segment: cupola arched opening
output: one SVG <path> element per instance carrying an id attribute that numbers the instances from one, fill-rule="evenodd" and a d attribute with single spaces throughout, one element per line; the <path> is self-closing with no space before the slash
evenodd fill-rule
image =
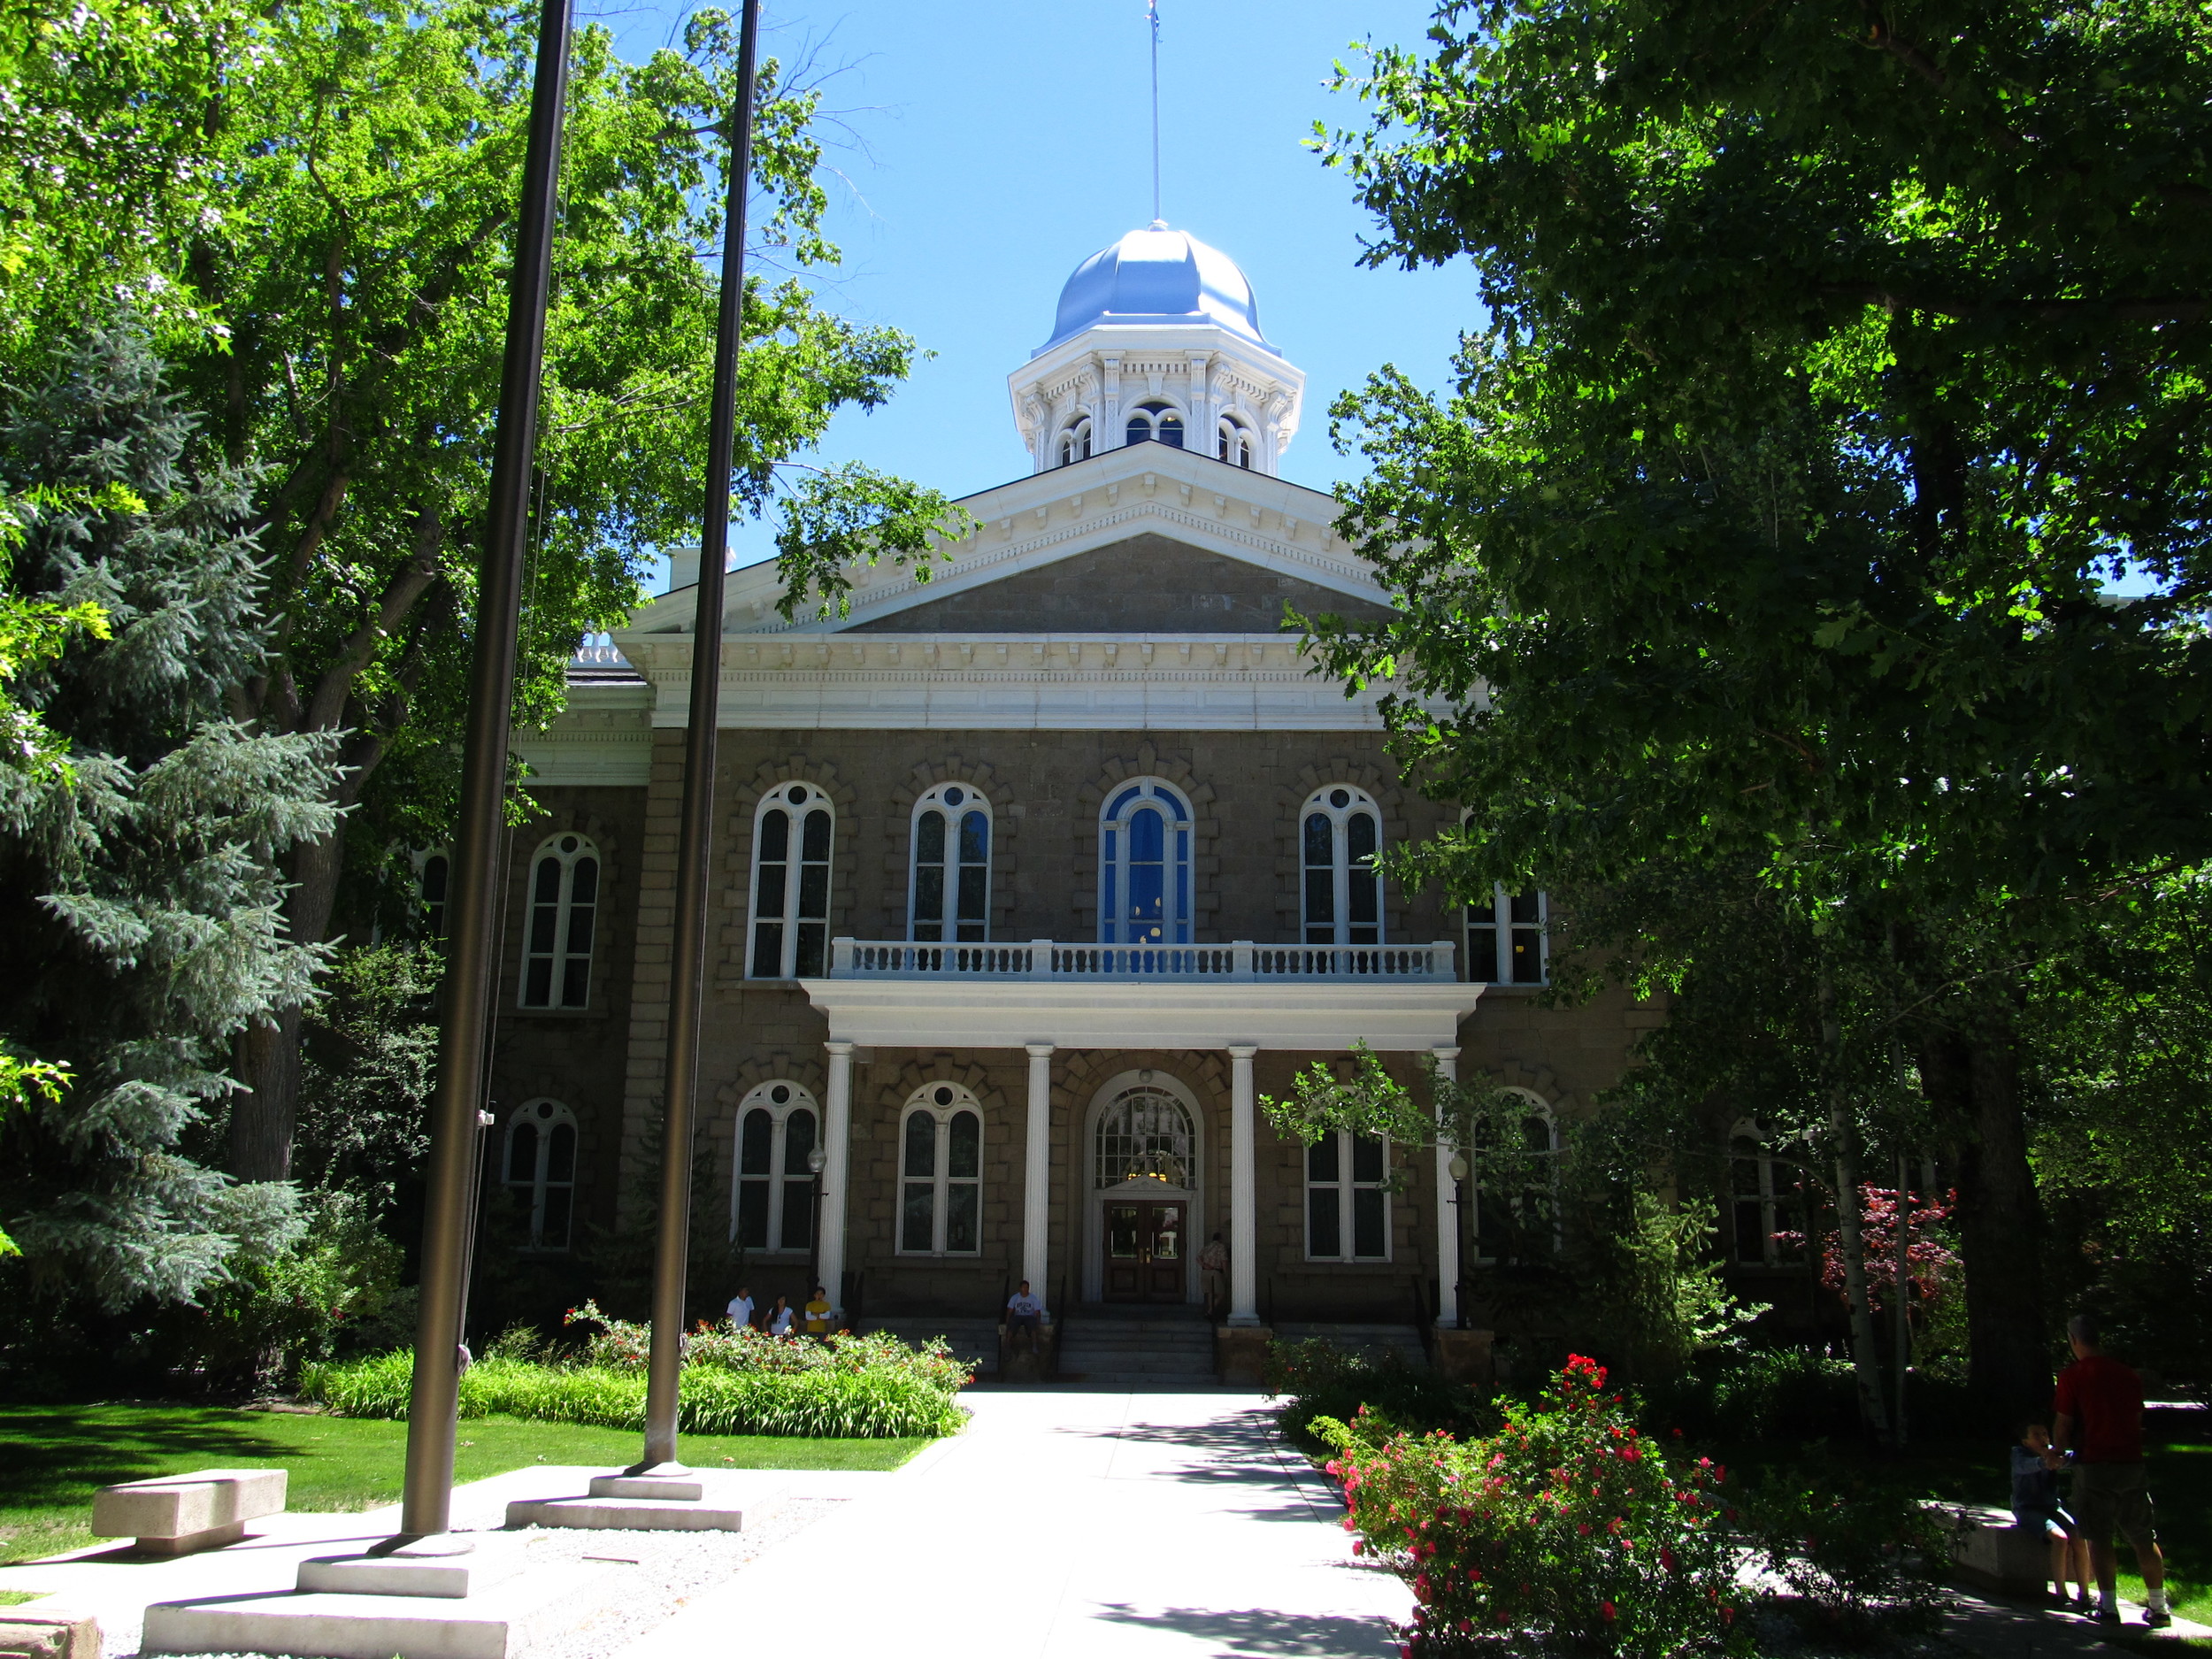
<path id="1" fill-rule="evenodd" d="M 1060 434 L 1056 453 L 1056 465 L 1066 465 L 1089 457 L 1092 452 L 1092 424 L 1087 417 L 1071 423 Z"/>
<path id="2" fill-rule="evenodd" d="M 1185 447 L 1185 427 L 1179 413 L 1169 404 L 1156 399 L 1141 404 L 1132 413 L 1125 426 L 1125 442 L 1130 445 L 1157 441 L 1177 449 Z"/>
<path id="3" fill-rule="evenodd" d="M 1218 423 L 1217 437 L 1217 459 L 1248 470 L 1253 466 L 1257 443 L 1250 430 L 1233 418 L 1225 418 Z"/>

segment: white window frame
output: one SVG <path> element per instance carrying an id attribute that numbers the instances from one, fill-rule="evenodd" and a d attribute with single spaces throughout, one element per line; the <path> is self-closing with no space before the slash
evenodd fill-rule
<path id="1" fill-rule="evenodd" d="M 1250 429 L 1233 418 L 1224 416 L 1217 425 L 1217 459 L 1251 471 L 1256 458 L 1257 440 Z"/>
<path id="2" fill-rule="evenodd" d="M 1305 1259 L 1315 1262 L 1351 1263 L 1387 1263 L 1393 1259 L 1393 1219 L 1390 1188 L 1391 1144 L 1387 1137 L 1358 1135 L 1348 1130 L 1325 1131 L 1323 1141 L 1305 1148 L 1303 1160 Z M 1356 1253 L 1357 1194 L 1364 1192 L 1378 1193 L 1381 1208 L 1382 1249 L 1379 1255 Z M 1318 1194 L 1333 1194 L 1336 1201 L 1338 1251 L 1330 1254 L 1317 1251 L 1313 1224 L 1315 1196 Z M 1381 1161 L 1379 1175 L 1371 1179 L 1358 1179 L 1355 1159 L 1356 1143 L 1364 1141 L 1379 1147 Z M 1313 1156 L 1323 1143 L 1334 1142 L 1337 1175 L 1333 1180 L 1317 1182 L 1313 1176 Z"/>
<path id="3" fill-rule="evenodd" d="M 1753 1119 L 1744 1118 L 1731 1127 L 1726 1151 L 1731 1265 L 1745 1267 L 1779 1267 L 1794 1263 L 1776 1236 L 1793 1201 L 1776 1178 L 1778 1166 L 1771 1136 Z M 1740 1205 L 1758 1204 L 1761 1216 L 1761 1251 L 1755 1258 L 1743 1255 Z M 1744 1191 L 1738 1179 L 1740 1163 L 1755 1164 L 1756 1192 Z M 1739 1145 L 1748 1142 L 1748 1151 L 1739 1151 Z"/>
<path id="4" fill-rule="evenodd" d="M 1191 943 L 1195 901 L 1194 862 L 1190 855 L 1196 826 L 1187 797 L 1173 786 L 1156 777 L 1141 777 L 1115 785 L 1102 805 L 1099 825 L 1099 931 L 1102 943 L 1173 946 Z M 1159 940 L 1124 936 L 1125 930 L 1133 933 L 1136 926 L 1125 916 L 1130 867 L 1130 825 L 1148 805 L 1164 809 L 1163 902 Z"/>
<path id="5" fill-rule="evenodd" d="M 986 942 L 990 935 L 991 872 L 995 826 L 995 815 L 988 799 L 971 784 L 950 782 L 933 787 L 918 800 L 910 818 L 909 896 L 908 940 L 926 942 Z M 921 908 L 923 818 L 933 810 L 946 820 L 945 857 L 939 867 L 943 873 L 937 915 L 926 914 Z M 979 918 L 963 918 L 959 879 L 964 871 L 977 867 L 963 859 L 962 824 L 968 815 L 979 811 L 985 821 L 984 856 L 980 864 L 982 894 Z M 923 929 L 933 926 L 938 930 L 933 941 L 925 941 Z"/>
<path id="6" fill-rule="evenodd" d="M 1125 448 L 1148 442 L 1167 442 L 1160 434 L 1166 421 L 1172 420 L 1179 435 L 1177 442 L 1169 447 L 1187 449 L 1190 444 L 1190 426 L 1183 411 L 1168 400 L 1149 396 L 1130 411 L 1123 424 L 1123 436 Z M 1145 436 L 1131 439 L 1128 429 L 1141 423 L 1146 427 Z"/>
<path id="7" fill-rule="evenodd" d="M 501 1183 L 511 1191 L 525 1190 L 528 1193 L 530 1249 L 563 1253 L 569 1248 L 575 1221 L 576 1173 L 580 1164 L 580 1133 L 573 1112 L 563 1102 L 545 1096 L 529 1100 L 510 1115 L 501 1156 Z M 557 1179 L 550 1174 L 554 1133 L 565 1127 L 570 1134 L 569 1176 Z M 557 1241 L 547 1238 L 548 1194 L 556 1192 L 566 1194 L 565 1223 Z M 517 1171 L 518 1129 L 529 1128 L 534 1132 L 534 1146 L 528 1171 Z"/>
<path id="8" fill-rule="evenodd" d="M 752 1255 L 803 1256 L 811 1249 L 815 1218 L 811 1213 L 814 1173 L 809 1170 L 803 1180 L 788 1170 L 788 1129 L 791 1119 L 801 1111 L 811 1115 L 814 1148 L 822 1145 L 823 1112 L 809 1089 L 789 1079 L 774 1079 L 757 1086 L 743 1097 L 736 1113 L 728 1239 Z M 748 1186 L 765 1187 L 767 1198 L 764 1237 L 768 1242 L 757 1246 L 741 1243 L 739 1236 L 743 1192 Z M 757 1110 L 767 1114 L 771 1122 L 768 1167 L 764 1172 L 748 1172 L 744 1168 L 745 1137 L 748 1117 Z M 784 1244 L 784 1219 L 794 1187 L 804 1191 L 809 1206 L 808 1240 L 796 1246 Z"/>
<path id="9" fill-rule="evenodd" d="M 1093 426 L 1089 417 L 1081 417 L 1072 422 L 1062 431 L 1056 442 L 1055 454 L 1056 466 L 1064 466 L 1090 457 L 1093 451 Z"/>
<path id="10" fill-rule="evenodd" d="M 1558 1158 L 1561 1148 L 1561 1136 L 1556 1116 L 1549 1103 L 1527 1090 L 1511 1090 L 1525 1104 L 1515 1125 L 1525 1133 L 1529 1124 L 1540 1123 L 1546 1134 L 1546 1200 L 1552 1217 L 1552 1255 L 1564 1247 L 1563 1223 L 1560 1205 Z M 1484 1252 L 1481 1215 L 1485 1194 L 1479 1159 L 1468 1194 L 1471 1213 L 1471 1261 L 1483 1265 L 1498 1265 L 1500 1258 Z M 1532 1184 L 1517 1171 L 1512 1195 L 1507 1202 L 1517 1225 L 1519 1208 Z"/>
<path id="11" fill-rule="evenodd" d="M 1371 861 L 1382 850 L 1383 817 L 1379 804 L 1366 790 L 1340 782 L 1316 790 L 1299 810 L 1296 827 L 1300 864 L 1301 941 L 1307 944 L 1379 946 L 1385 939 L 1383 881 Z M 1308 863 L 1307 821 L 1317 814 L 1329 820 L 1331 841 L 1330 872 L 1333 921 L 1316 921 L 1312 913 L 1311 875 L 1325 866 Z M 1350 821 L 1364 814 L 1371 818 L 1377 841 L 1366 874 L 1358 873 L 1349 854 Z M 1354 940 L 1354 930 L 1367 932 L 1367 924 L 1354 924 L 1350 916 L 1355 883 L 1371 883 L 1374 908 L 1371 938 Z M 1317 939 L 1315 934 L 1326 929 L 1330 936 Z M 1334 799 L 1340 795 L 1346 797 L 1340 806 Z"/>
<path id="12" fill-rule="evenodd" d="M 547 837 L 526 864 L 521 964 L 518 987 L 518 1007 L 540 1011 L 578 1011 L 590 1007 L 597 915 L 604 898 L 605 861 L 590 838 L 571 831 Z M 580 902 L 574 895 L 578 868 L 588 860 L 593 865 L 590 897 Z M 554 897 L 549 902 L 540 897 L 542 866 L 549 861 L 557 867 Z M 533 1000 L 532 971 L 540 963 L 548 964 L 545 1000 Z M 575 1000 L 569 997 L 571 967 L 581 961 L 583 996 Z M 584 922 L 582 948 L 577 949 L 574 935 L 580 914 Z"/>
<path id="13" fill-rule="evenodd" d="M 801 977 L 803 933 L 807 928 L 819 929 L 818 958 L 806 964 L 815 975 L 828 971 L 837 812 L 830 795 L 819 785 L 795 779 L 765 792 L 755 809 L 746 938 L 746 978 L 786 980 Z M 780 902 L 762 892 L 764 825 L 773 811 L 783 811 L 787 820 Z M 817 810 L 829 815 L 828 841 L 820 859 L 804 856 L 805 823 Z M 805 876 L 811 867 L 822 871 L 819 915 L 801 913 Z M 776 972 L 761 972 L 762 929 L 772 926 L 781 929 L 774 952 Z"/>
<path id="14" fill-rule="evenodd" d="M 898 1199 L 894 1219 L 895 1254 L 910 1257 L 965 1258 L 981 1256 L 983 1245 L 982 1176 L 987 1139 L 987 1119 L 979 1099 L 964 1086 L 941 1079 L 925 1084 L 911 1094 L 900 1114 L 895 1148 Z M 971 1178 L 950 1173 L 950 1133 L 953 1118 L 964 1112 L 973 1114 L 977 1123 L 977 1173 Z M 964 1249 L 949 1248 L 950 1190 L 958 1186 L 974 1189 L 974 1247 Z M 932 1210 L 932 1248 L 910 1248 L 906 1238 L 906 1205 L 910 1188 L 926 1186 L 930 1189 Z M 910 1175 L 907 1169 L 909 1124 L 918 1118 L 931 1122 L 933 1131 L 933 1163 L 928 1177 Z"/>
<path id="15" fill-rule="evenodd" d="M 1521 985 L 1540 987 L 1548 984 L 1548 904 L 1547 893 L 1540 889 L 1532 895 L 1536 917 L 1532 923 L 1514 920 L 1512 907 L 1517 898 L 1525 899 L 1532 895 L 1510 894 L 1503 883 L 1494 884 L 1488 903 L 1466 905 L 1463 917 L 1463 939 L 1469 981 L 1502 986 Z M 1532 937 L 1536 952 L 1537 978 L 1515 978 L 1513 951 L 1516 932 Z M 1486 948 L 1490 959 L 1486 964 L 1479 960 Z M 1479 932 L 1487 932 L 1486 941 Z"/>

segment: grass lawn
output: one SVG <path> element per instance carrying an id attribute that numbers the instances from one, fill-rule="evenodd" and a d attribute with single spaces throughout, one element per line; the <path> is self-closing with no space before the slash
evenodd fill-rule
<path id="1" fill-rule="evenodd" d="M 209 1466 L 288 1468 L 288 1508 L 301 1510 L 354 1510 L 396 1502 L 401 1492 L 406 1425 L 403 1422 L 175 1405 L 109 1404 L 80 1406 L 0 1406 L 0 1563 L 19 1561 L 89 1545 L 91 1498 L 99 1486 Z M 641 1448 L 637 1432 L 485 1417 L 460 1424 L 456 1479 L 473 1480 L 536 1463 L 617 1467 L 634 1462 Z M 914 1456 L 926 1440 L 686 1435 L 680 1446 L 685 1461 L 699 1468 L 889 1470 Z"/>

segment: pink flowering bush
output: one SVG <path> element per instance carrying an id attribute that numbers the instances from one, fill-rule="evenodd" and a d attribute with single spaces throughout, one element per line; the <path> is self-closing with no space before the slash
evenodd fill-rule
<path id="1" fill-rule="evenodd" d="M 1651 1656 L 1695 1652 L 1748 1653 L 1752 1636 L 1732 1571 L 1734 1555 L 1724 1471 L 1703 1457 L 1693 1460 L 1641 1433 L 1594 1360 L 1572 1356 L 1535 1407 L 1509 1402 L 1498 1433 L 1462 1442 L 1440 1432 L 1408 1434 L 1364 1410 L 1348 1425 L 1325 1418 L 1314 1427 L 1336 1450 L 1327 1470 L 1342 1483 L 1356 1551 L 1379 1558 L 1410 1583 L 1418 1603 L 1406 1637 L 1409 1659 L 1537 1645 L 1558 1652 Z"/>

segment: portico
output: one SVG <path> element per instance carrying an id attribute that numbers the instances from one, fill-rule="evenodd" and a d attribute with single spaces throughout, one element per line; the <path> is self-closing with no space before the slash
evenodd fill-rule
<path id="1" fill-rule="evenodd" d="M 830 976 L 800 982 L 829 1029 L 821 1253 L 824 1283 L 836 1285 L 844 1264 L 851 1071 L 855 1048 L 1022 1049 L 1028 1057 L 1023 1166 L 1021 1275 L 1040 1287 L 1050 1284 L 1052 1060 L 1059 1050 L 1217 1050 L 1231 1061 L 1227 1236 L 1230 1253 L 1229 1325 L 1258 1325 L 1256 1056 L 1263 1051 L 1346 1052 L 1361 1041 L 1379 1053 L 1432 1053 L 1448 1068 L 1458 1052 L 1458 1030 L 1486 987 L 1456 979 L 1451 944 L 1356 949 L 1233 943 L 1217 947 L 1106 947 L 1040 940 L 1019 945 L 933 946 L 840 938 L 833 942 Z M 1087 1242 L 1079 1280 L 1088 1295 L 1098 1294 L 1099 1218 L 1082 1215 L 1071 1233 Z M 1456 1260 L 1448 1207 L 1438 1206 L 1437 1261 Z M 1164 1194 L 1197 1199 L 1194 1176 L 1185 1171 Z M 1086 1206 L 1098 1180 L 1085 1177 Z"/>

